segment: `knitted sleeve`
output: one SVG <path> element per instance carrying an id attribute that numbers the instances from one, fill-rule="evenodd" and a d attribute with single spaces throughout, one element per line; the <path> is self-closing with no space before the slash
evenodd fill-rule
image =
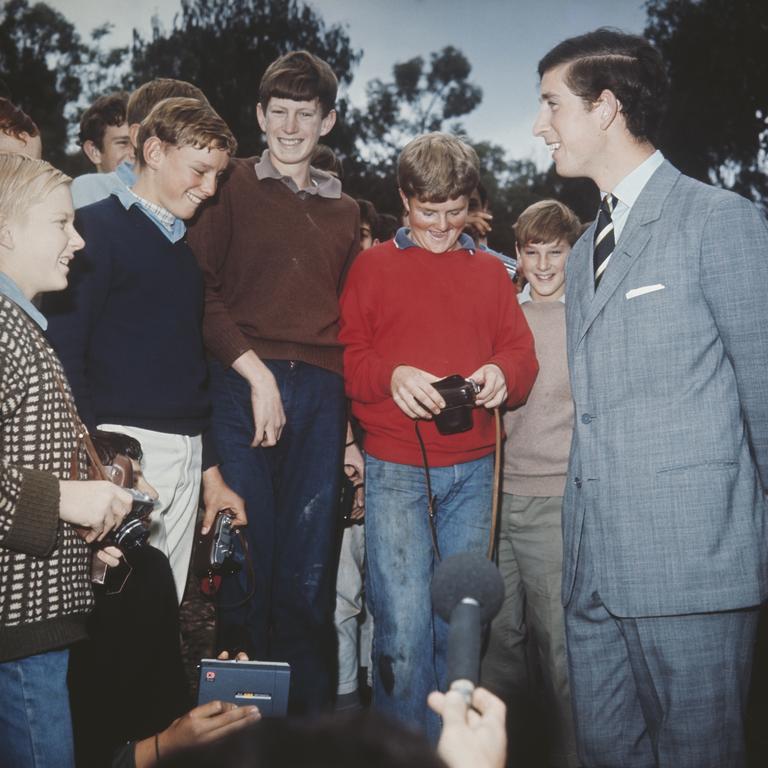
<path id="1" fill-rule="evenodd" d="M 56 545 L 59 528 L 59 487 L 57 478 L 49 473 L 28 469 L 9 463 L 5 457 L 9 454 L 24 455 L 35 449 L 39 437 L 28 423 L 21 424 L 15 417 L 30 388 L 40 384 L 28 374 L 24 356 L 18 342 L 19 331 L 12 319 L 3 313 L 2 322 L 3 327 L 0 340 L 0 440 L 0 546 L 38 556 L 48 555 Z"/>

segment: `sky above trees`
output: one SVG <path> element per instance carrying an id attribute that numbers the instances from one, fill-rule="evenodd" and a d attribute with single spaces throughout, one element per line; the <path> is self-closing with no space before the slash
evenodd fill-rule
<path id="1" fill-rule="evenodd" d="M 328 24 L 347 24 L 351 45 L 364 51 L 349 91 L 353 105 L 364 106 L 366 83 L 375 78 L 389 79 L 393 64 L 421 55 L 428 59 L 429 54 L 452 44 L 463 52 L 472 66 L 471 80 L 483 87 L 483 103 L 462 121 L 471 137 L 499 144 L 517 159 L 533 159 L 541 169 L 549 165 L 549 157 L 541 142 L 532 137 L 530 131 L 535 114 L 537 94 L 536 64 L 541 56 L 560 39 L 604 25 L 617 26 L 629 32 L 642 33 L 646 18 L 643 0 L 538 0 L 529 3 L 510 0 L 382 0 L 314 0 L 309 3 Z M 85 39 L 93 28 L 109 20 L 115 28 L 105 40 L 109 46 L 129 44 L 133 27 L 145 35 L 149 34 L 151 17 L 156 13 L 167 29 L 179 7 L 179 0 L 99 0 L 48 0 L 49 5 L 63 12 Z"/>

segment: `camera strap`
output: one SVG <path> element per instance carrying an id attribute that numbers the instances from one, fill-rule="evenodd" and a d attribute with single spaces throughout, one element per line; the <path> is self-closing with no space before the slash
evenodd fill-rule
<path id="1" fill-rule="evenodd" d="M 487 558 L 493 561 L 496 544 L 496 533 L 498 516 L 501 464 L 501 420 L 499 408 L 494 408 L 495 434 L 494 475 L 492 495 L 491 522 Z M 432 491 L 429 466 L 425 444 L 419 428 L 418 420 L 414 422 L 415 430 L 421 452 L 427 493 L 427 511 L 432 545 L 437 561 L 441 560 L 437 534 L 437 499 Z"/>

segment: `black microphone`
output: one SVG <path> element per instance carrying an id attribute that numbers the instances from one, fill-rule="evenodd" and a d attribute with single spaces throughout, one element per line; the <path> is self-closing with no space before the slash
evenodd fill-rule
<path id="1" fill-rule="evenodd" d="M 467 552 L 453 555 L 443 560 L 436 569 L 431 584 L 432 601 L 435 612 L 449 624 L 447 659 L 447 682 L 449 690 L 456 690 L 463 695 L 468 705 L 471 704 L 472 693 L 479 681 L 482 628 L 498 613 L 504 598 L 504 583 L 498 568 L 479 552 Z"/>

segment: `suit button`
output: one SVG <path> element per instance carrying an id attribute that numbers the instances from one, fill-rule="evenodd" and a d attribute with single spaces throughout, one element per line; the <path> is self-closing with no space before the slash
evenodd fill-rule
<path id="1" fill-rule="evenodd" d="M 584 424 L 590 424 L 591 422 L 594 418 L 591 414 L 585 413 L 581 415 L 581 422 Z"/>
<path id="2" fill-rule="evenodd" d="M 574 480 L 576 487 L 580 489 L 582 486 L 582 482 L 581 478 L 577 477 L 575 477 Z"/>

